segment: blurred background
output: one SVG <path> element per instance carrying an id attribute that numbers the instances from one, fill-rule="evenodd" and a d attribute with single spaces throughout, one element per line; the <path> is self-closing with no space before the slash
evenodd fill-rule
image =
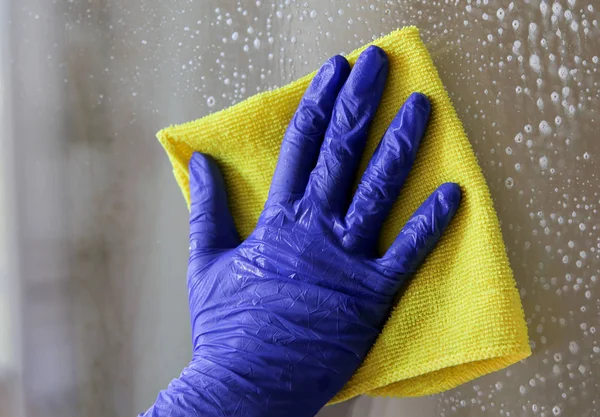
<path id="1" fill-rule="evenodd" d="M 232 105 L 260 91 L 282 85 L 317 68 L 330 55 L 346 52 L 404 25 L 417 25 L 458 111 L 491 188 L 529 326 L 533 356 L 509 368 L 438 395 L 415 399 L 359 398 L 321 411 L 321 416 L 568 416 L 600 416 L 600 124 L 600 3 L 596 0 L 359 0 L 355 1 L 167 0 L 0 0 L 0 332 L 0 417 L 133 416 L 147 408 L 190 359 L 190 342 L 186 287 L 187 247 L 187 211 L 166 156 L 154 136 L 161 127 L 191 120 Z"/>

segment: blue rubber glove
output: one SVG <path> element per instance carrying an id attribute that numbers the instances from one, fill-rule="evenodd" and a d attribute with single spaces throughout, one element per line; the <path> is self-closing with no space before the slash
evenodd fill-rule
<path id="1" fill-rule="evenodd" d="M 461 194 L 457 184 L 442 184 L 418 209 L 383 256 L 376 254 L 376 244 L 381 228 L 409 172 L 428 121 L 431 106 L 423 94 L 413 94 L 399 111 L 377 148 L 354 196 L 350 194 L 369 128 L 384 89 L 389 64 L 383 50 L 370 46 L 359 58 L 352 70 L 344 58 L 336 55 L 321 68 L 307 90 L 285 134 L 267 202 L 253 233 L 241 243 L 228 208 L 224 181 L 214 161 L 196 152 L 190 161 L 191 214 L 188 282 L 194 355 L 188 367 L 160 395 L 145 416 L 272 416 L 301 417 L 312 416 L 343 387 L 360 365 L 378 335 L 390 311 L 396 292 L 432 249 L 458 208 Z"/>

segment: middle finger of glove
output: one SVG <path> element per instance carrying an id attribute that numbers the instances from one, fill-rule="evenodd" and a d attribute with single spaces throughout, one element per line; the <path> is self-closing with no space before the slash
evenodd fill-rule
<path id="1" fill-rule="evenodd" d="M 316 166 L 310 176 L 304 199 L 308 204 L 319 206 L 339 216 L 349 201 L 349 194 L 366 142 L 368 130 L 381 99 L 388 73 L 388 60 L 384 51 L 372 45 L 362 53 L 356 62 L 345 84 L 337 98 L 330 123 L 325 135 Z"/>

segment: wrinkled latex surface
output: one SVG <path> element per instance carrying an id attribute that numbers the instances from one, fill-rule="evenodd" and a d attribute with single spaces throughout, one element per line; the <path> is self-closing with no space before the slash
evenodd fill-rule
<path id="1" fill-rule="evenodd" d="M 190 162 L 191 215 L 188 283 L 194 355 L 188 367 L 160 395 L 144 416 L 312 416 L 342 387 L 359 366 L 383 326 L 398 288 L 417 268 L 436 243 L 458 207 L 461 189 L 453 183 L 442 184 L 415 212 L 386 253 L 376 254 L 376 243 L 382 225 L 409 172 L 427 124 L 431 105 L 422 94 L 412 94 L 386 131 L 353 196 L 352 186 L 371 122 L 384 89 L 388 68 L 386 54 L 377 47 L 368 47 L 351 70 L 343 56 L 333 57 L 320 69 L 305 94 L 285 134 L 267 202 L 254 232 L 241 243 L 228 208 L 225 185 L 215 161 L 196 152 Z"/>

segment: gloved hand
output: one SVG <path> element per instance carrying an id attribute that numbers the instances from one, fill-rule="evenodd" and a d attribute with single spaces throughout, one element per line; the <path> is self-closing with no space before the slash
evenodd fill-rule
<path id="1" fill-rule="evenodd" d="M 336 55 L 321 68 L 307 90 L 285 134 L 267 202 L 253 233 L 241 243 L 228 207 L 224 181 L 214 160 L 196 152 L 190 161 L 191 212 L 188 282 L 194 355 L 187 369 L 160 396 L 145 416 L 274 416 L 298 417 L 313 416 L 353 375 L 376 339 L 390 311 L 396 291 L 417 268 L 436 243 L 455 212 L 460 200 L 460 187 L 451 183 L 441 185 L 418 209 L 383 256 L 376 254 L 378 234 L 409 172 L 428 121 L 431 106 L 424 94 L 412 94 L 387 130 L 371 160 L 353 197 L 350 193 L 369 128 L 384 89 L 388 68 L 387 56 L 381 49 L 371 46 L 359 58 L 352 70 L 344 58 Z"/>

